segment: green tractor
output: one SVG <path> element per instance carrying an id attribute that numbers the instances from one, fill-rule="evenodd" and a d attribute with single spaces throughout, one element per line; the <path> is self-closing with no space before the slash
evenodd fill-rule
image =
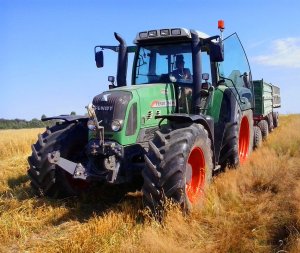
<path id="1" fill-rule="evenodd" d="M 139 32 L 134 40 L 135 46 L 127 46 L 124 40 L 115 32 L 115 38 L 119 42 L 119 46 L 95 46 L 95 59 L 97 67 L 104 67 L 104 50 L 112 50 L 118 54 L 118 63 L 116 83 L 113 77 L 109 77 L 109 90 L 95 96 L 91 104 L 87 106 L 88 116 L 60 116 L 43 119 L 48 120 L 54 119 L 60 122 L 39 135 L 36 144 L 32 145 L 32 154 L 29 158 L 30 167 L 28 171 L 32 186 L 37 193 L 51 197 L 63 197 L 83 193 L 94 181 L 100 184 L 115 185 L 127 184 L 135 185 L 143 194 L 144 203 L 153 210 L 163 205 L 165 199 L 171 199 L 187 210 L 200 199 L 205 187 L 210 181 L 214 173 L 228 166 L 236 166 L 247 158 L 253 147 L 253 88 L 250 69 L 247 58 L 237 34 L 233 34 L 223 40 L 222 35 L 224 24 L 219 22 L 220 35 L 210 37 L 202 32 L 180 28 L 154 30 Z M 129 53 L 134 53 L 131 86 L 126 85 L 127 62 Z"/>

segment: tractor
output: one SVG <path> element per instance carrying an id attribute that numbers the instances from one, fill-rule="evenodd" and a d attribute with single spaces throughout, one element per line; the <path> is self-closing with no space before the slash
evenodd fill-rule
<path id="1" fill-rule="evenodd" d="M 57 120 L 58 124 L 47 128 L 43 134 L 39 134 L 37 142 L 32 147 L 32 153 L 28 160 L 30 166 L 28 172 L 32 186 L 37 194 L 52 197 L 61 197 L 77 195 L 83 192 L 93 183 L 104 185 L 112 185 L 133 184 L 143 193 L 143 201 L 152 211 L 161 207 L 166 199 L 170 199 L 181 206 L 184 210 L 189 210 L 201 197 L 205 188 L 215 173 L 228 167 L 235 167 L 246 160 L 253 148 L 253 127 L 254 91 L 248 60 L 236 32 L 223 40 L 224 21 L 218 21 L 220 35 L 210 36 L 202 32 L 180 28 L 155 29 L 139 32 L 134 41 L 135 46 L 128 46 L 118 33 L 113 34 L 120 45 L 114 46 L 101 45 L 94 48 L 96 65 L 99 69 L 104 66 L 104 51 L 111 50 L 118 54 L 116 81 L 114 76 L 109 76 L 109 89 L 96 96 L 88 106 L 86 116 L 65 115 L 46 118 L 42 120 Z M 128 54 L 134 54 L 131 85 L 127 87 L 127 76 Z"/>

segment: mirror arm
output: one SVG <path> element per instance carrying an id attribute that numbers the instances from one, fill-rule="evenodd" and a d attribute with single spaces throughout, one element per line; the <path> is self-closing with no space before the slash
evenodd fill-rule
<path id="1" fill-rule="evenodd" d="M 98 47 L 100 50 L 108 49 L 111 50 L 115 52 L 118 52 L 119 50 L 119 46 L 108 46 L 98 45 L 100 46 L 95 46 L 94 50 L 96 54 L 97 50 Z"/>

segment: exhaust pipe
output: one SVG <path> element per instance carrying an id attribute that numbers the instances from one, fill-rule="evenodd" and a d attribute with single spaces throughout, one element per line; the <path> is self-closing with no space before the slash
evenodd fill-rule
<path id="1" fill-rule="evenodd" d="M 119 34 L 115 32 L 114 35 L 116 39 L 120 43 L 119 46 L 118 58 L 117 77 L 117 86 L 119 87 L 128 85 L 127 84 L 126 80 L 127 74 L 128 57 L 127 50 L 127 46 L 125 41 Z"/>
<path id="2" fill-rule="evenodd" d="M 193 63 L 193 67 L 194 73 L 193 80 L 195 84 L 193 95 L 194 113 L 196 114 L 200 114 L 201 96 L 201 87 L 202 83 L 201 62 L 200 58 L 201 56 L 201 49 L 200 40 L 196 32 L 192 31 L 191 33 L 192 37 L 192 51 L 194 56 Z"/>

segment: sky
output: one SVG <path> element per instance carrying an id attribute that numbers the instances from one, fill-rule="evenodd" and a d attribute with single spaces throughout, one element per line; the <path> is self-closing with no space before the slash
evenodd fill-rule
<path id="1" fill-rule="evenodd" d="M 107 76 L 116 75 L 117 65 L 117 54 L 105 52 L 105 67 L 97 70 L 94 59 L 94 45 L 118 45 L 112 33 L 117 32 L 126 40 L 127 45 L 133 45 L 133 40 L 138 32 L 146 30 L 176 27 L 195 29 L 211 35 L 218 35 L 217 21 L 222 18 L 225 22 L 224 37 L 236 32 L 243 44 L 249 60 L 254 80 L 259 79 L 281 86 L 282 106 L 280 113 L 300 113 L 300 0 L 216 0 L 212 1 L 202 0 L 129 0 L 125 1 L 57 0 L 0 0 L 0 118 L 13 119 L 24 119 L 41 118 L 42 115 L 51 116 L 70 113 L 74 111 L 78 114 L 84 114 L 86 105 L 91 102 L 94 96 L 108 89 Z"/>

